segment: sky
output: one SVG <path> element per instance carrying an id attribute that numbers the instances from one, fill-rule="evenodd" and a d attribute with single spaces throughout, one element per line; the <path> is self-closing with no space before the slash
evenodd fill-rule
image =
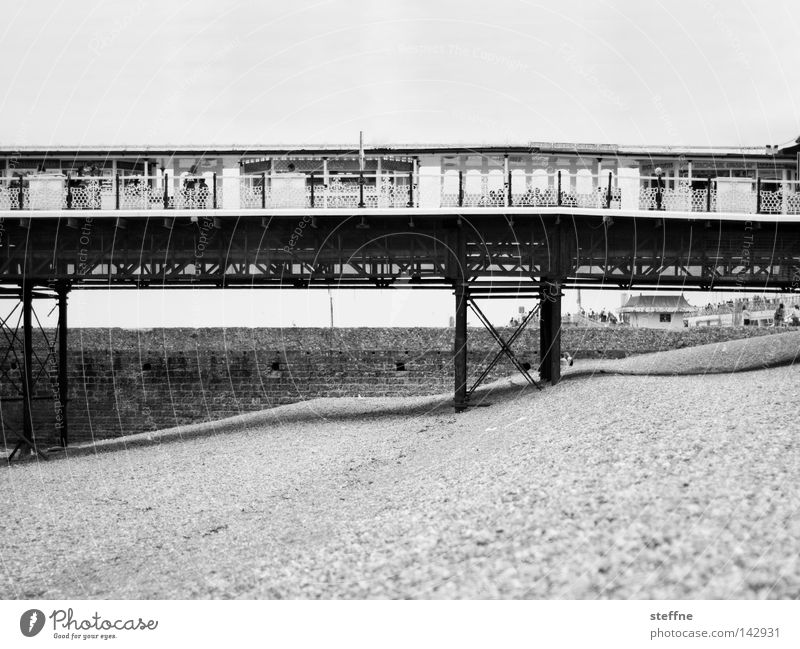
<path id="1" fill-rule="evenodd" d="M 366 144 L 582 142 L 633 144 L 753 145 L 784 143 L 800 135 L 800 47 L 800 4 L 795 0 L 764 3 L 706 0 L 637 1 L 408 0 L 393 2 L 358 0 L 231 1 L 181 0 L 43 1 L 7 5 L 0 33 L 4 64 L 0 69 L 0 144 L 5 145 L 182 145 L 357 144 L 359 131 L 364 131 Z M 276 292 L 205 297 L 189 291 L 178 296 L 149 291 L 140 295 L 97 292 L 73 296 L 72 325 L 146 323 L 161 309 L 162 322 L 185 324 L 188 312 L 199 326 L 219 322 L 281 326 L 329 323 L 328 292 Z M 375 293 L 367 302 L 351 292 L 336 292 L 333 303 L 343 322 L 446 324 L 453 304 L 439 295 L 392 292 Z M 584 305 L 617 307 L 620 295 L 584 292 Z M 504 301 L 490 308 L 511 318 L 517 306 Z M 574 309 L 575 295 L 569 294 L 565 310 Z M 370 310 L 358 314 L 365 301 Z"/>

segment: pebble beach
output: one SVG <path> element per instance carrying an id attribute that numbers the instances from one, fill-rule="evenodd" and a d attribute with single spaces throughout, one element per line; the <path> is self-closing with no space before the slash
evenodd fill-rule
<path id="1" fill-rule="evenodd" d="M 158 598 L 800 598 L 800 452 L 797 404 L 800 400 L 800 367 L 789 362 L 797 341 L 783 338 L 788 350 L 767 369 L 681 374 L 667 357 L 665 375 L 637 371 L 629 365 L 590 370 L 576 362 L 575 375 L 537 392 L 512 379 L 494 384 L 477 399 L 485 405 L 455 416 L 444 395 L 401 399 L 323 399 L 281 407 L 207 428 L 135 437 L 104 449 L 101 445 L 46 462 L 30 460 L 1 467 L 3 526 L 0 536 L 0 597 L 5 599 Z M 765 354 L 748 341 L 750 355 L 760 364 Z M 742 353 L 733 346 L 736 369 L 743 369 Z"/>

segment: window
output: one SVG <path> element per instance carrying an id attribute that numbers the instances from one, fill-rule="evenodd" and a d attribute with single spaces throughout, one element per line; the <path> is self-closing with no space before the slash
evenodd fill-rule
<path id="1" fill-rule="evenodd" d="M 661 313 L 662 314 L 659 314 L 661 323 L 670 323 L 671 321 L 671 314 L 669 313 Z"/>

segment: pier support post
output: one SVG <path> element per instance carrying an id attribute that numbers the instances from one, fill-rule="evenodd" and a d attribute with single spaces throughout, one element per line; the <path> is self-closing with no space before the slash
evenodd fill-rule
<path id="1" fill-rule="evenodd" d="M 32 332 L 32 314 L 33 286 L 31 282 L 26 280 L 22 284 L 21 288 L 22 298 L 23 347 L 22 390 L 23 428 L 23 438 L 30 451 L 37 452 L 33 423 L 33 355 Z"/>
<path id="2" fill-rule="evenodd" d="M 456 287 L 455 294 L 456 307 L 455 314 L 454 366 L 455 388 L 454 401 L 455 411 L 460 412 L 466 409 L 467 393 L 467 317 L 468 291 L 460 281 Z"/>
<path id="3" fill-rule="evenodd" d="M 456 276 L 454 293 L 455 297 L 455 326 L 454 349 L 454 407 L 456 412 L 460 412 L 466 409 L 467 405 L 467 313 L 469 292 L 467 284 L 466 263 L 466 246 L 465 235 L 463 226 L 459 224 L 457 228 L 456 243 Z"/>
<path id="4" fill-rule="evenodd" d="M 53 297 L 46 287 L 38 291 L 31 279 L 23 278 L 19 285 L 19 302 L 11 313 L 18 312 L 16 324 L 13 328 L 7 323 L 11 315 L 0 321 L 0 328 L 8 346 L 4 356 L 15 361 L 20 373 L 19 381 L 11 381 L 19 396 L 8 399 L 20 402 L 22 425 L 19 439 L 7 460 L 11 460 L 18 454 L 36 453 L 42 460 L 47 460 L 47 456 L 39 447 L 34 424 L 34 402 L 38 399 L 55 400 L 56 422 L 59 445 L 66 447 L 68 439 L 67 432 L 66 409 L 68 390 L 67 365 L 67 320 L 66 315 L 67 293 L 70 287 L 68 282 L 52 282 L 48 288 L 56 293 L 59 315 L 56 338 L 51 340 L 35 312 L 33 302 L 34 298 Z M 37 338 L 37 344 L 46 344 L 46 350 L 34 351 L 33 337 L 34 319 L 40 334 Z M 40 380 L 46 381 L 49 389 L 48 396 L 36 396 L 36 386 Z M 46 412 L 53 412 L 50 405 Z M 21 341 L 21 354 L 18 346 Z"/>
<path id="5" fill-rule="evenodd" d="M 541 303 L 540 318 L 540 365 L 539 369 L 540 377 L 543 381 L 548 381 L 553 385 L 557 384 L 561 377 L 561 287 L 559 282 L 547 282 L 542 285 L 540 296 Z"/>
<path id="6" fill-rule="evenodd" d="M 67 354 L 68 345 L 67 336 L 67 296 L 69 289 L 68 284 L 61 284 L 57 287 L 58 303 L 58 384 L 59 402 L 58 406 L 59 444 L 66 449 L 68 442 L 68 420 L 67 416 L 68 394 L 68 377 Z"/>

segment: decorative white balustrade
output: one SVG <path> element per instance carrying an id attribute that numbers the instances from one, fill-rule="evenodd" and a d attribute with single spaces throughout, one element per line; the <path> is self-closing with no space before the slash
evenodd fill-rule
<path id="1" fill-rule="evenodd" d="M 408 182 L 408 176 L 389 174 L 340 175 L 331 177 L 327 186 L 321 176 L 316 176 L 316 182 L 312 183 L 310 177 L 299 174 L 279 174 L 272 176 L 248 176 L 242 178 L 240 186 L 240 206 L 245 209 L 270 208 L 342 208 L 375 207 L 388 208 L 409 206 L 413 190 Z"/>
<path id="2" fill-rule="evenodd" d="M 761 196 L 760 213 L 771 214 L 800 214 L 800 192 L 796 191 L 768 191 L 762 190 L 760 194 Z"/>
<path id="3" fill-rule="evenodd" d="M 754 214 L 800 214 L 800 194 L 797 181 L 778 181 L 772 180 L 760 182 L 752 179 L 732 178 L 722 178 L 710 181 L 705 179 L 680 179 L 677 184 L 672 181 L 670 186 L 654 177 L 640 179 L 644 186 L 640 187 L 639 208 L 643 210 L 652 210 L 661 209 L 667 211 L 702 212 L 709 211 Z M 777 189 L 763 189 L 762 184 L 779 188 Z"/>
<path id="4" fill-rule="evenodd" d="M 148 177 L 96 177 L 31 176 L 23 178 L 0 179 L 0 209 L 19 210 L 21 197 L 24 210 L 80 210 L 189 209 L 211 209 L 222 204 L 222 180 L 217 178 L 215 191 L 214 178 L 198 177 L 186 177 L 170 178 L 167 174 L 166 178 Z"/>
<path id="5" fill-rule="evenodd" d="M 471 171 L 466 173 L 447 173 L 442 178 L 441 207 L 549 207 L 620 208 L 621 190 L 612 182 L 608 184 L 608 175 L 604 175 L 598 183 L 598 177 L 587 174 L 580 174 L 572 177 L 567 174 L 553 174 L 549 176 L 541 173 L 512 173 L 503 181 L 502 175 L 494 172 L 486 174 Z"/>
<path id="6" fill-rule="evenodd" d="M 302 173 L 279 173 L 241 176 L 230 180 L 215 175 L 171 177 L 68 177 L 52 175 L 0 178 L 0 210 L 101 210 L 209 209 L 231 207 L 224 198 L 239 199 L 234 206 L 239 209 L 287 208 L 338 209 L 420 207 L 420 192 L 407 173 L 318 175 Z M 548 207 L 620 209 L 626 197 L 635 209 L 674 212 L 725 212 L 755 214 L 800 214 L 800 184 L 796 181 L 760 181 L 740 178 L 682 179 L 643 177 L 639 179 L 638 198 L 623 193 L 636 190 L 636 184 L 617 186 L 618 179 L 612 176 L 519 174 L 509 175 L 506 180 L 496 174 L 473 173 L 454 175 L 450 172 L 441 176 L 438 205 L 429 201 L 422 207 Z M 232 195 L 223 195 L 223 184 Z"/>
<path id="7" fill-rule="evenodd" d="M 655 186 L 640 187 L 639 208 L 643 210 L 651 210 L 662 209 L 668 211 L 680 211 L 684 212 L 697 211 L 717 211 L 717 204 L 716 200 L 717 194 L 716 189 L 693 189 L 689 183 L 681 184 L 676 188 L 659 188 Z"/>

